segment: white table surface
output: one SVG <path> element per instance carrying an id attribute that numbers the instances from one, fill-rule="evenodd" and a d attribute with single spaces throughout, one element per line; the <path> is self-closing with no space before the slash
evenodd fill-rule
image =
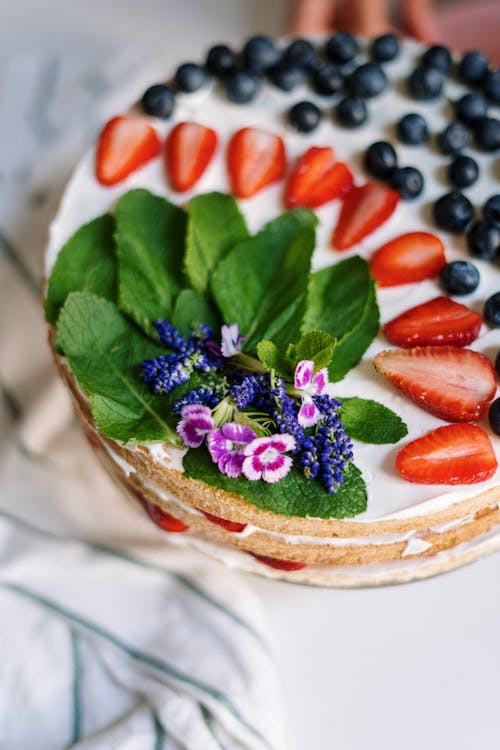
<path id="1" fill-rule="evenodd" d="M 282 679 L 289 750 L 378 750 L 418 750 L 425 748 L 452 750 L 495 750 L 500 747 L 500 557 L 498 553 L 445 576 L 409 585 L 370 590 L 325 590 L 278 583 L 245 575 L 244 579 L 263 599 L 272 627 L 279 671 Z M 182 60 L 199 59 L 201 51 L 216 42 L 241 39 L 251 32 L 279 33 L 284 26 L 285 0 L 140 0 L 0 0 L 0 56 L 47 52 L 93 56 L 108 49 L 125 49 L 164 59 L 167 71 Z"/>

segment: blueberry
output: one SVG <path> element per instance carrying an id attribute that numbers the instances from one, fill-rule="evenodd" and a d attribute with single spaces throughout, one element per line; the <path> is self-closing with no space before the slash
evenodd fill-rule
<path id="1" fill-rule="evenodd" d="M 390 182 L 391 187 L 399 192 L 404 200 L 411 200 L 421 194 L 424 186 L 424 179 L 422 173 L 414 167 L 408 166 L 409 167 L 396 168 L 391 175 Z"/>
<path id="2" fill-rule="evenodd" d="M 377 178 L 384 180 L 389 177 L 397 166 L 397 156 L 393 147 L 389 142 L 379 141 L 370 145 L 365 154 L 364 161 L 366 168 L 370 174 Z"/>
<path id="3" fill-rule="evenodd" d="M 479 168 L 477 162 L 471 157 L 464 155 L 457 155 L 448 167 L 448 176 L 451 183 L 454 187 L 462 188 L 469 187 L 477 181 L 479 174 Z"/>
<path id="4" fill-rule="evenodd" d="M 497 375 L 499 379 L 500 377 L 500 348 L 495 358 L 495 364 L 494 362 L 495 370 L 495 371 Z"/>
<path id="5" fill-rule="evenodd" d="M 500 292 L 496 292 L 486 300 L 483 310 L 483 316 L 486 323 L 492 327 L 496 328 L 500 327 Z"/>
<path id="6" fill-rule="evenodd" d="M 368 111 L 364 99 L 353 96 L 348 96 L 338 102 L 336 109 L 336 115 L 339 123 L 346 127 L 355 128 L 360 126 L 365 123 L 368 117 Z"/>
<path id="7" fill-rule="evenodd" d="M 487 113 L 487 103 L 485 98 L 480 94 L 475 92 L 466 94 L 455 103 L 455 113 L 458 119 L 468 124 L 472 123 L 480 117 L 484 117 Z"/>
<path id="8" fill-rule="evenodd" d="M 291 126 L 300 132 L 307 133 L 313 131 L 319 124 L 322 118 L 322 113 L 318 107 L 313 103 L 308 101 L 301 101 L 293 106 L 288 113 L 288 120 Z"/>
<path id="9" fill-rule="evenodd" d="M 495 70 L 491 70 L 487 72 L 483 82 L 484 91 L 488 100 L 496 104 L 500 104 L 500 68 Z"/>
<path id="10" fill-rule="evenodd" d="M 243 66 L 248 70 L 258 75 L 265 73 L 278 63 L 280 56 L 280 52 L 275 43 L 270 37 L 262 35 L 257 35 L 248 39 L 245 44 L 242 51 Z"/>
<path id="11" fill-rule="evenodd" d="M 180 65 L 175 74 L 175 82 L 178 90 L 189 93 L 199 90 L 204 85 L 207 83 L 208 79 L 207 73 L 203 67 L 197 64 L 188 62 Z"/>
<path id="12" fill-rule="evenodd" d="M 309 40 L 303 39 L 294 39 L 286 49 L 283 55 L 283 59 L 288 63 L 300 66 L 308 70 L 314 70 L 319 64 L 319 59 L 315 48 Z"/>
<path id="13" fill-rule="evenodd" d="M 400 50 L 400 46 L 398 38 L 394 34 L 388 33 L 374 39 L 370 47 L 371 58 L 378 62 L 385 62 L 390 61 L 396 58 Z"/>
<path id="14" fill-rule="evenodd" d="M 470 51 L 465 53 L 460 62 L 458 68 L 457 73 L 459 80 L 466 84 L 470 85 L 479 84 L 485 78 L 489 65 L 489 60 L 482 52 L 476 51 Z"/>
<path id="15" fill-rule="evenodd" d="M 417 100 L 431 100 L 439 97 L 442 91 L 444 79 L 442 73 L 434 68 L 428 67 L 422 65 L 415 68 L 408 80 L 408 87 L 410 95 Z"/>
<path id="16" fill-rule="evenodd" d="M 469 131 L 466 125 L 460 121 L 454 121 L 447 126 L 438 137 L 438 144 L 441 151 L 445 154 L 455 154 L 461 151 L 468 146 L 470 139 Z"/>
<path id="17" fill-rule="evenodd" d="M 442 270 L 439 277 L 442 288 L 448 294 L 458 296 L 465 295 L 473 292 L 477 288 L 480 278 L 478 268 L 468 261 L 460 260 L 447 263 Z"/>
<path id="18" fill-rule="evenodd" d="M 497 255 L 500 249 L 500 226 L 486 219 L 474 221 L 467 232 L 467 244 L 472 255 L 484 260 L 493 260 Z"/>
<path id="19" fill-rule="evenodd" d="M 312 74 L 311 80 L 314 91 L 321 95 L 331 95 L 337 93 L 342 90 L 344 83 L 344 79 L 339 67 L 333 63 L 326 62 L 320 65 Z"/>
<path id="20" fill-rule="evenodd" d="M 250 102 L 256 96 L 259 86 L 259 79 L 253 74 L 247 71 L 241 70 L 236 70 L 229 74 L 225 80 L 225 90 L 227 98 L 232 102 L 240 104 Z"/>
<path id="21" fill-rule="evenodd" d="M 486 202 L 483 208 L 483 214 L 484 218 L 494 222 L 500 225 L 500 194 L 497 194 L 490 197 Z"/>
<path id="22" fill-rule="evenodd" d="M 426 142 L 429 136 L 429 132 L 426 120 L 420 115 L 416 113 L 410 113 L 404 116 L 397 122 L 397 133 L 400 140 L 405 143 L 411 145 L 418 145 Z"/>
<path id="23" fill-rule="evenodd" d="M 359 51 L 359 45 L 355 38 L 350 34 L 342 32 L 338 32 L 327 40 L 325 48 L 325 53 L 328 58 L 334 62 L 341 64 L 349 63 L 356 55 Z"/>
<path id="24" fill-rule="evenodd" d="M 433 207 L 434 220 L 437 226 L 443 229 L 453 232 L 459 232 L 465 229 L 473 217 L 473 208 L 471 203 L 466 196 L 457 191 L 453 191 L 442 196 L 436 201 Z"/>
<path id="25" fill-rule="evenodd" d="M 149 115 L 164 119 L 169 118 L 173 112 L 175 101 L 174 93 L 171 88 L 163 84 L 155 84 L 148 88 L 143 95 L 141 99 L 141 106 L 144 112 Z"/>
<path id="26" fill-rule="evenodd" d="M 270 70 L 268 74 L 269 80 L 277 87 L 284 91 L 290 91 L 305 81 L 306 76 L 306 72 L 304 68 L 297 65 L 281 62 Z"/>
<path id="27" fill-rule="evenodd" d="M 489 422 L 492 430 L 496 435 L 500 435 L 500 398 L 496 398 L 491 404 L 489 408 Z"/>
<path id="28" fill-rule="evenodd" d="M 228 46 L 221 44 L 212 47 L 208 50 L 205 66 L 209 72 L 218 77 L 223 77 L 227 75 L 235 69 L 237 63 L 235 54 Z"/>
<path id="29" fill-rule="evenodd" d="M 500 120 L 490 117 L 482 117 L 475 121 L 474 122 L 474 132 L 476 141 L 478 145 L 483 151 L 492 152 L 498 150 L 500 147 Z"/>
<path id="30" fill-rule="evenodd" d="M 384 91 L 388 83 L 386 75 L 380 65 L 372 62 L 361 65 L 352 72 L 348 79 L 348 84 L 349 90 L 352 95 L 364 98 L 372 98 L 377 96 Z"/>
<path id="31" fill-rule="evenodd" d="M 426 51 L 422 57 L 422 64 L 427 67 L 433 68 L 445 75 L 448 75 L 451 69 L 452 63 L 452 58 L 449 50 L 447 47 L 440 45 L 434 45 L 426 50 Z"/>

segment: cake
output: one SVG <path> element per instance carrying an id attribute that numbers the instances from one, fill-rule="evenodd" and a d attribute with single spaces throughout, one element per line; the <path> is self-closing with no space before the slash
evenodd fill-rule
<path id="1" fill-rule="evenodd" d="M 454 64 L 447 50 L 387 35 L 373 43 L 338 34 L 326 41 L 249 39 L 238 59 L 222 44 L 209 51 L 205 67 L 189 63 L 179 66 L 172 84 L 154 84 L 130 110 L 111 119 L 74 171 L 52 225 L 46 257 L 46 313 L 55 360 L 87 438 L 113 478 L 174 542 L 193 545 L 235 567 L 292 581 L 341 586 L 371 585 L 422 578 L 452 568 L 500 546 L 499 409 L 494 361 L 500 347 L 500 273 L 494 261 L 500 247 L 498 183 L 498 75 L 474 52 Z"/>

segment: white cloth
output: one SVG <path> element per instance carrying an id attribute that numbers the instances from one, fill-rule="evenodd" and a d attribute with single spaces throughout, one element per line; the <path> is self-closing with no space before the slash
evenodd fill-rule
<path id="1" fill-rule="evenodd" d="M 0 435 L 0 749 L 5 750 L 52 750 L 71 747 L 80 750 L 136 750 L 165 748 L 195 750 L 261 750 L 280 747 L 274 663 L 267 644 L 264 613 L 242 577 L 198 553 L 166 543 L 167 534 L 155 528 L 138 509 L 127 502 L 98 464 L 73 419 L 67 394 L 57 378 L 48 350 L 39 290 L 41 258 L 47 226 L 71 166 L 98 123 L 113 111 L 110 93 L 115 85 L 129 78 L 131 97 L 146 76 L 136 73 L 133 62 L 121 59 L 67 61 L 50 58 L 13 61 L 0 69 L 0 117 L 4 128 L 0 148 Z M 118 100 L 124 105 L 129 95 L 122 88 Z"/>

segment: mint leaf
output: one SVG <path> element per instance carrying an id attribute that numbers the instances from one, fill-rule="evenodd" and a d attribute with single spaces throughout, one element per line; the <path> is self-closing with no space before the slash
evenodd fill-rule
<path id="1" fill-rule="evenodd" d="M 332 336 L 324 331 L 310 331 L 302 336 L 297 344 L 289 344 L 286 355 L 294 371 L 299 361 L 305 360 L 312 360 L 315 364 L 315 372 L 329 365 L 332 359 L 337 340 Z"/>
<path id="2" fill-rule="evenodd" d="M 205 448 L 189 451 L 183 460 L 186 476 L 199 480 L 209 485 L 240 496 L 261 509 L 288 516 L 327 518 L 345 518 L 354 516 L 364 511 L 367 503 L 366 487 L 358 468 L 352 462 L 346 471 L 343 483 L 336 494 L 329 494 L 317 480 L 308 480 L 298 471 L 292 469 L 283 479 L 273 484 L 267 484 L 261 480 L 250 481 L 243 477 L 231 478 L 221 473 Z"/>
<path id="3" fill-rule="evenodd" d="M 348 435 L 353 438 L 367 443 L 382 444 L 395 443 L 407 435 L 408 431 L 407 426 L 400 417 L 389 408 L 378 402 L 357 397 L 345 398 L 341 400 L 342 406 L 340 418 Z"/>
<path id="4" fill-rule="evenodd" d="M 186 215 L 182 209 L 143 189 L 131 190 L 121 197 L 116 207 L 117 238 L 117 251 L 119 263 L 119 305 L 147 334 L 151 333 L 151 321 L 170 317 L 174 299 L 183 286 L 182 261 L 184 250 Z"/>
<path id="5" fill-rule="evenodd" d="M 50 276 L 45 303 L 46 319 L 55 325 L 60 309 L 71 291 L 86 291 L 93 292 L 112 301 L 116 301 L 117 291 L 117 263 L 113 236 L 115 225 L 114 218 L 108 213 L 84 225 L 68 240 L 60 251 Z"/>
<path id="6" fill-rule="evenodd" d="M 249 234 L 243 217 L 240 212 L 236 202 L 232 196 L 214 192 L 209 194 L 197 196 L 191 199 L 188 209 L 188 223 L 185 262 L 185 272 L 193 288 L 201 294 L 205 294 L 207 290 L 211 273 L 220 259 L 238 242 L 247 238 Z"/>
<path id="7" fill-rule="evenodd" d="M 293 371 L 288 361 L 281 353 L 276 345 L 272 341 L 266 340 L 261 340 L 257 345 L 257 355 L 260 361 L 266 370 L 270 371 L 274 370 L 278 376 L 282 377 L 289 380 L 293 376 Z"/>
<path id="8" fill-rule="evenodd" d="M 338 340 L 329 369 L 330 380 L 335 381 L 341 380 L 349 370 L 357 364 L 377 333 L 379 325 L 379 315 L 374 282 L 370 275 L 369 266 L 362 258 L 355 256 L 311 275 L 308 291 L 307 308 L 302 328 L 303 332 L 313 329 L 320 329 L 329 333 Z"/>
<path id="9" fill-rule="evenodd" d="M 58 340 L 62 346 L 71 368 L 89 401 L 94 419 L 98 428 L 105 436 L 125 442 L 177 440 L 176 432 L 169 423 L 170 417 L 165 397 L 153 394 L 142 380 L 138 371 L 139 364 L 145 359 L 156 356 L 164 351 L 142 335 L 118 310 L 111 302 L 90 293 L 73 292 L 68 297 L 59 317 L 57 328 Z"/>
<path id="10" fill-rule="evenodd" d="M 219 325 L 219 319 L 211 305 L 207 299 L 191 289 L 184 289 L 180 293 L 176 300 L 171 320 L 172 325 L 180 331 L 185 336 L 191 335 L 192 331 L 193 325 L 203 323 L 209 326 L 215 331 Z"/>

